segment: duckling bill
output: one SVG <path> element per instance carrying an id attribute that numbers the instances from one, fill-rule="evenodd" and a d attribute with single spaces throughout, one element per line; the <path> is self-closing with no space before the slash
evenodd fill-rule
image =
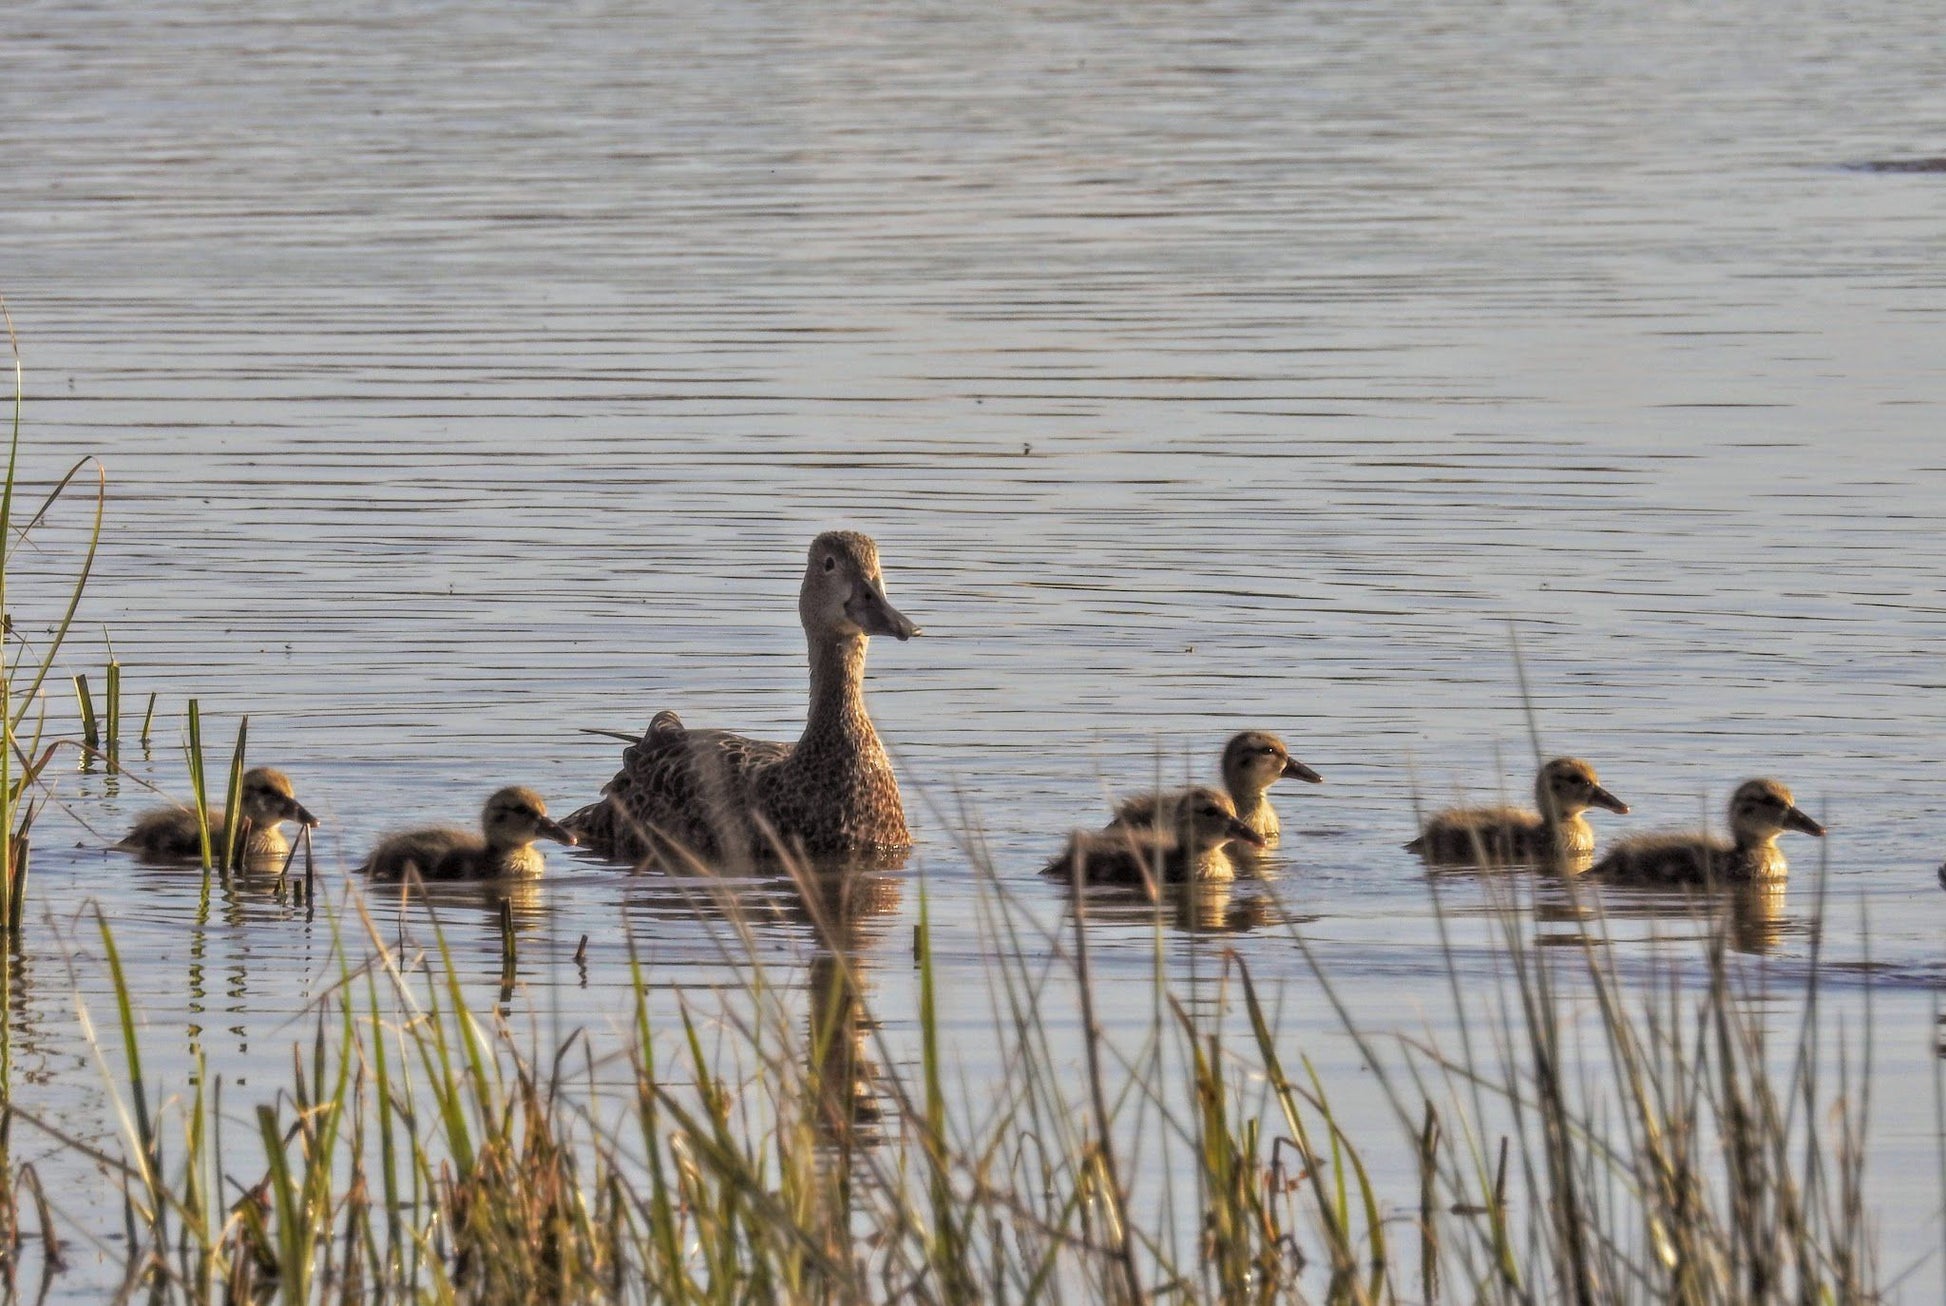
<path id="1" fill-rule="evenodd" d="M 532 789 L 510 785 L 493 794 L 482 809 L 480 834 L 449 827 L 424 828 L 391 835 L 382 840 L 358 870 L 382 881 L 399 881 L 415 874 L 424 881 L 482 880 L 539 877 L 546 864 L 533 843 L 543 838 L 574 846 L 577 837 L 547 816 L 544 800 Z"/>
<path id="2" fill-rule="evenodd" d="M 1537 811 L 1507 806 L 1455 808 L 1441 811 L 1428 820 L 1420 835 L 1404 847 L 1433 863 L 1493 864 L 1555 858 L 1585 858 L 1594 851 L 1594 831 L 1581 814 L 1594 807 L 1626 815 L 1630 807 L 1601 785 L 1593 767 L 1578 758 L 1564 757 L 1551 760 L 1541 767 L 1534 782 Z"/>
<path id="3" fill-rule="evenodd" d="M 1730 799 L 1729 808 L 1730 840 L 1698 832 L 1644 835 L 1622 841 L 1613 846 L 1592 869 L 1595 876 L 1616 881 L 1663 884 L 1781 882 L 1788 874 L 1787 863 L 1777 841 L 1786 830 L 1823 838 L 1826 827 L 1798 808 L 1788 787 L 1773 779 L 1753 779 L 1739 786 Z"/>
<path id="4" fill-rule="evenodd" d="M 249 770 L 242 779 L 239 808 L 242 818 L 240 852 L 246 862 L 286 856 L 291 847 L 281 829 L 282 823 L 290 821 L 312 829 L 319 825 L 318 819 L 297 800 L 291 779 L 280 770 L 266 767 Z M 116 847 L 161 859 L 200 859 L 202 844 L 195 812 L 188 807 L 157 808 L 142 815 Z M 229 841 L 229 813 L 221 807 L 207 812 L 211 846 L 220 858 Z"/>

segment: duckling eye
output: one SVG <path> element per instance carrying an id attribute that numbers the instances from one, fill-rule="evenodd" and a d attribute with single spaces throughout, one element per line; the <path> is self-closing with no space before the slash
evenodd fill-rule
<path id="1" fill-rule="evenodd" d="M 835 569 L 836 562 L 834 556 L 827 556 L 824 560 L 824 571 L 829 572 Z"/>

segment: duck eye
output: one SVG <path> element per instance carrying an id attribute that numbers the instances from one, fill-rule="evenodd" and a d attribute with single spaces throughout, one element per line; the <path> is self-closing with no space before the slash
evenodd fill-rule
<path id="1" fill-rule="evenodd" d="M 824 571 L 829 572 L 835 569 L 836 562 L 834 556 L 827 556 L 824 561 Z"/>

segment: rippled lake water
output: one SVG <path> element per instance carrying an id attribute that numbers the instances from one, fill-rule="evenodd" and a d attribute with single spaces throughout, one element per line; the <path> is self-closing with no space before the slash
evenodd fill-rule
<path id="1" fill-rule="evenodd" d="M 1789 903 L 1745 938 L 1757 964 L 1801 974 L 1817 942 L 1845 974 L 1834 1000 L 1873 1008 L 1873 1212 L 1904 1294 L 1925 1301 L 1941 1282 L 1933 1017 L 1941 963 L 1946 493 L 1945 177 L 1857 165 L 1939 154 L 1946 109 L 1931 15 L 1906 5 L 1703 6 L 1139 4 L 278 7 L 33 3 L 15 7 L 0 88 L 0 278 L 25 360 L 24 470 L 39 485 L 93 455 L 109 484 L 102 550 L 60 669 L 100 674 L 111 641 L 134 700 L 158 694 L 155 742 L 133 774 L 181 797 L 186 700 L 224 737 L 247 713 L 252 758 L 288 768 L 315 812 L 328 900 L 382 829 L 469 816 L 498 784 L 534 784 L 562 814 L 598 792 L 620 747 L 581 728 L 639 729 L 655 711 L 790 738 L 805 696 L 794 592 L 809 536 L 839 524 L 878 538 L 891 598 L 928 633 L 872 649 L 870 703 L 899 766 L 921 844 L 857 937 L 893 1039 L 909 1016 L 919 876 L 972 1032 L 984 1015 L 973 883 L 958 839 L 971 813 L 999 872 L 1050 923 L 1064 905 L 1032 872 L 1115 791 L 1211 771 L 1223 737 L 1244 725 L 1277 729 L 1328 783 L 1276 790 L 1287 831 L 1276 892 L 1363 1019 L 1420 1022 L 1446 995 L 1427 875 L 1403 850 L 1418 802 L 1525 793 L 1534 758 L 1509 638 L 1517 635 L 1544 748 L 1588 756 L 1636 815 L 1597 821 L 1605 835 L 1710 816 L 1745 775 L 1776 774 L 1832 829 L 1823 849 L 1799 839 Z M 12 1020 L 23 1102 L 83 1129 L 110 1128 L 73 999 L 106 1002 L 92 910 L 116 927 L 165 1078 L 198 1046 L 237 1092 L 282 1081 L 305 1004 L 332 976 L 329 917 L 240 892 L 199 925 L 200 880 L 101 851 L 153 797 L 130 779 L 69 772 L 41 824 Z M 563 853 L 520 907 L 523 1003 L 553 1022 L 618 1020 L 627 1009 L 624 924 L 672 991 L 719 981 L 720 955 L 683 892 Z M 1357 1075 L 1288 932 L 1242 885 L 1225 934 L 1168 930 L 1164 964 L 1181 976 L 1231 948 L 1282 985 L 1324 1071 Z M 13 561 L 9 612 L 43 641 L 87 521 L 77 501 Z M 1696 947 L 1687 920 L 1619 913 L 1604 931 L 1625 968 Z M 463 903 L 447 921 L 481 1002 L 499 987 L 498 925 Z M 109 1245 L 56 1282 L 82 1299 L 115 1281 L 118 1202 L 73 1208 Z M 1144 971 L 1154 948 L 1147 923 L 1101 921 L 1101 964 Z M 806 948 L 805 924 L 785 913 L 760 936 L 786 962 Z M 1831 901 L 1821 936 L 1810 919 L 1821 853 Z M 1477 909 L 1479 884 L 1439 885 L 1448 908 Z M 74 716 L 64 681 L 47 690 L 57 725 Z"/>

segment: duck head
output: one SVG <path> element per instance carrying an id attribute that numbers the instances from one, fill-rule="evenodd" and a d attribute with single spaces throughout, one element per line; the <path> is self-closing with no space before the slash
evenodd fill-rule
<path id="1" fill-rule="evenodd" d="M 1772 840 L 1787 829 L 1819 837 L 1825 835 L 1825 827 L 1796 807 L 1791 791 L 1780 782 L 1770 779 L 1754 779 L 1744 782 L 1732 795 L 1729 806 L 1729 817 L 1732 834 L 1741 845 Z"/>
<path id="2" fill-rule="evenodd" d="M 542 837 L 567 845 L 574 845 L 577 841 L 575 835 L 547 816 L 544 800 L 534 790 L 519 786 L 508 786 L 497 791 L 487 801 L 482 812 L 482 828 L 489 844 L 496 847 L 527 846 Z"/>
<path id="3" fill-rule="evenodd" d="M 1274 734 L 1261 731 L 1248 731 L 1237 734 L 1228 741 L 1223 754 L 1222 772 L 1225 783 L 1232 793 L 1260 793 L 1281 777 L 1291 777 L 1314 783 L 1322 783 L 1322 775 L 1290 755 L 1282 740 Z"/>
<path id="4" fill-rule="evenodd" d="M 1563 757 L 1551 760 L 1542 767 L 1536 779 L 1536 803 L 1543 816 L 1551 812 L 1556 820 L 1569 820 L 1591 807 L 1598 807 L 1620 814 L 1629 814 L 1629 807 L 1599 783 L 1595 770 L 1586 762 L 1576 758 Z"/>
<path id="5" fill-rule="evenodd" d="M 1210 788 L 1198 786 L 1183 790 L 1176 797 L 1174 827 L 1185 845 L 1199 852 L 1211 851 L 1234 839 L 1256 848 L 1265 847 L 1265 839 L 1240 820 L 1229 796 Z"/>
<path id="6" fill-rule="evenodd" d="M 845 639 L 885 634 L 902 641 L 921 633 L 920 628 L 892 607 L 885 595 L 876 546 L 871 537 L 852 531 L 824 532 L 812 541 L 800 594 L 800 616 L 807 633 L 828 639 Z"/>
<path id="7" fill-rule="evenodd" d="M 293 783 L 286 774 L 273 768 L 256 768 L 246 773 L 242 780 L 239 806 L 244 817 L 256 827 L 269 827 L 285 821 L 295 821 L 307 827 L 318 827 L 319 820 L 295 799 Z"/>

